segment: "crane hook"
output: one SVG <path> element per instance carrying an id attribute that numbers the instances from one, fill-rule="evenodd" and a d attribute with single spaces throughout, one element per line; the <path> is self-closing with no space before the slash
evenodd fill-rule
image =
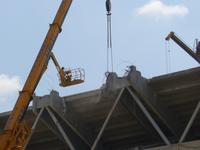
<path id="1" fill-rule="evenodd" d="M 110 15 L 111 13 L 111 0 L 106 0 L 106 6 L 107 14 Z"/>

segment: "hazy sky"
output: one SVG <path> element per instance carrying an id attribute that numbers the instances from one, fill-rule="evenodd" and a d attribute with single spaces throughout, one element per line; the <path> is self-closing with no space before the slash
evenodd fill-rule
<path id="1" fill-rule="evenodd" d="M 112 0 L 112 23 L 114 62 L 114 71 L 123 76 L 126 66 L 135 65 L 142 73 L 142 75 L 148 78 L 166 73 L 166 57 L 170 57 L 169 65 L 170 63 L 170 72 L 173 72 L 198 66 L 198 64 L 173 42 L 170 42 L 170 52 L 166 53 L 166 44 L 164 38 L 172 29 L 192 47 L 195 38 L 200 38 L 199 32 L 200 22 L 198 20 L 200 1 L 194 0 L 175 0 L 171 1 L 167 0 Z M 28 0 L 7 0 L 1 1 L 0 10 L 0 16 L 1 20 L 0 27 L 1 54 L 0 57 L 0 111 L 9 110 L 14 104 L 17 97 L 17 93 L 23 85 L 25 81 L 49 27 L 54 17 L 61 0 L 52 1 L 46 0 Z M 56 42 L 54 52 L 58 59 L 61 65 L 67 68 L 75 68 L 80 67 L 85 69 L 86 75 L 86 80 L 84 84 L 77 86 L 62 89 L 58 85 L 58 79 L 56 70 L 54 66 L 51 62 L 36 91 L 36 94 L 41 95 L 49 94 L 52 88 L 60 92 L 60 95 L 67 95 L 99 88 L 105 82 L 106 62 L 106 21 L 105 0 L 73 0 L 70 10 L 63 25 L 63 30 Z"/>

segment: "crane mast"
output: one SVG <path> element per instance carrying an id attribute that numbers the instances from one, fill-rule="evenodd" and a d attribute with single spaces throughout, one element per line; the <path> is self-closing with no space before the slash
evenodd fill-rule
<path id="1" fill-rule="evenodd" d="M 55 17 L 53 22 L 50 26 L 49 30 L 39 52 L 31 70 L 22 90 L 19 94 L 19 96 L 13 109 L 6 123 L 4 130 L 0 136 L 0 150 L 23 150 L 29 136 L 31 132 L 31 129 L 24 123 L 23 118 L 23 117 L 32 98 L 32 96 L 43 74 L 47 67 L 51 52 L 54 45 L 58 36 L 61 31 L 61 27 L 64 21 L 66 15 L 69 9 L 72 2 L 72 0 L 62 0 L 62 1 Z"/>
<path id="2" fill-rule="evenodd" d="M 199 63 L 200 63 L 200 56 L 196 53 L 189 47 L 179 38 L 178 37 L 174 32 L 170 32 L 166 38 L 164 39 L 168 41 L 171 39 L 176 43 L 184 50 L 192 57 Z"/>

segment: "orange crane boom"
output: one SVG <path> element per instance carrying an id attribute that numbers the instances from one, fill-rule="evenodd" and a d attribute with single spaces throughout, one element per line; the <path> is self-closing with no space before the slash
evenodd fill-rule
<path id="1" fill-rule="evenodd" d="M 69 9 L 72 2 L 72 0 L 62 0 L 61 4 L 55 17 L 53 22 L 50 26 L 49 30 L 39 52 L 35 61 L 28 77 L 21 92 L 20 93 L 12 112 L 11 113 L 8 119 L 3 132 L 0 136 L 0 150 L 23 150 L 29 136 L 31 132 L 31 129 L 24 123 L 23 118 L 23 117 L 32 98 L 32 96 L 45 70 L 46 70 L 52 49 L 58 36 L 61 31 L 61 27 L 64 21 L 66 15 Z"/>

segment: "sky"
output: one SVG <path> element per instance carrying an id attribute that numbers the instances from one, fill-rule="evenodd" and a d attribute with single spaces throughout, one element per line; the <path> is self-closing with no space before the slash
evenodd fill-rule
<path id="1" fill-rule="evenodd" d="M 173 42 L 166 44 L 165 38 L 170 31 L 174 31 L 192 47 L 194 43 L 194 38 L 200 38 L 199 31 L 200 22 L 198 20 L 198 8 L 200 1 L 194 0 L 175 0 L 171 1 L 167 0 L 112 0 L 112 30 L 114 70 L 121 77 L 124 73 L 127 66 L 134 65 L 141 72 L 144 77 L 148 78 L 199 66 L 198 64 L 179 47 Z M 62 32 L 59 36 L 53 49 L 55 55 L 61 65 L 67 68 L 84 68 L 86 76 L 85 83 L 71 87 L 63 88 L 59 87 L 59 82 L 57 72 L 52 62 L 50 62 L 47 70 L 43 76 L 35 92 L 39 95 L 49 94 L 52 89 L 57 90 L 61 96 L 65 96 L 76 93 L 97 89 L 101 87 L 106 80 L 105 73 L 107 70 L 106 53 L 107 49 L 106 38 L 106 19 L 105 0 L 74 0 L 67 15 L 62 28 Z M 0 29 L 0 39 L 1 43 L 0 52 L 0 112 L 10 110 L 15 104 L 18 94 L 24 83 L 35 59 L 41 46 L 45 36 L 60 4 L 61 0 L 54 1 L 44 0 L 14 0 L 1 1 L 0 10 L 0 16 L 1 20 Z"/>

